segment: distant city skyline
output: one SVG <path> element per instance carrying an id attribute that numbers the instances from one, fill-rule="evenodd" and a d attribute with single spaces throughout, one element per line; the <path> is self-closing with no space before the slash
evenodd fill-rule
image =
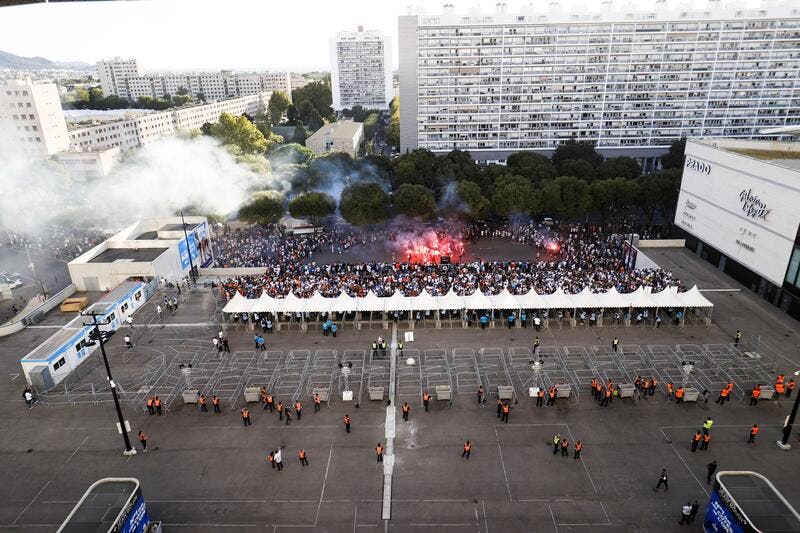
<path id="1" fill-rule="evenodd" d="M 37 4 L 0 8 L 0 49 L 22 56 L 41 56 L 54 61 L 81 61 L 90 63 L 118 56 L 138 58 L 146 72 L 231 69 L 240 70 L 286 70 L 296 72 L 329 71 L 329 37 L 338 31 L 356 30 L 358 26 L 383 31 L 397 44 L 397 16 L 406 14 L 409 5 L 424 7 L 430 13 L 439 13 L 445 3 L 453 4 L 459 13 L 478 6 L 486 13 L 492 13 L 499 0 L 454 0 L 410 2 L 406 0 L 348 0 L 344 3 L 324 0 L 300 0 L 293 2 L 257 2 L 249 0 L 161 0 L 153 1 L 80 2 Z M 580 11 L 583 0 L 560 0 L 561 9 Z M 532 1 L 507 1 L 509 13 Z M 635 3 L 636 10 L 654 5 L 654 0 Z M 393 69 L 397 68 L 397 46 L 393 51 Z M 544 11 L 549 9 L 549 2 L 538 2 Z M 34 27 L 36 38 L 30 37 Z"/>

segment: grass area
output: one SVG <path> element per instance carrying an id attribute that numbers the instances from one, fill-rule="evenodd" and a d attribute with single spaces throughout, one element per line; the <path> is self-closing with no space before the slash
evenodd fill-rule
<path id="1" fill-rule="evenodd" d="M 728 150 L 743 155 L 759 159 L 766 160 L 791 159 L 800 159 L 800 151 L 765 150 L 738 148 L 740 149 L 730 149 Z"/>

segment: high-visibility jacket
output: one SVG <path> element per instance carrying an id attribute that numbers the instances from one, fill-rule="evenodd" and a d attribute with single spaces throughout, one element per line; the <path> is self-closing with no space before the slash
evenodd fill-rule
<path id="1" fill-rule="evenodd" d="M 274 457 L 273 453 L 269 453 L 267 457 L 267 459 L 270 463 L 274 462 Z"/>
<path id="2" fill-rule="evenodd" d="M 713 425 L 713 420 L 710 420 L 710 419 L 703 423 L 703 428 L 707 430 L 710 430 Z"/>
<path id="3" fill-rule="evenodd" d="M 406 404 L 405 403 L 402 407 L 402 411 L 405 413 L 409 412 L 410 407 Z"/>
<path id="4" fill-rule="evenodd" d="M 561 442 L 561 448 L 568 448 L 569 443 L 567 439 L 563 439 Z"/>
<path id="5" fill-rule="evenodd" d="M 683 387 L 680 387 L 676 390 L 675 395 L 678 398 L 682 398 L 684 394 L 684 390 Z"/>
<path id="6" fill-rule="evenodd" d="M 471 451 L 471 449 L 472 445 L 470 443 L 466 442 L 465 443 L 463 448 L 465 452 L 467 452 Z"/>
<path id="7" fill-rule="evenodd" d="M 537 393 L 537 397 L 542 398 L 544 397 L 544 390 L 540 388 Z"/>
<path id="8" fill-rule="evenodd" d="M 550 398 L 554 398 L 555 396 L 555 390 L 552 388 L 551 387 L 548 391 L 548 394 Z"/>
<path id="9" fill-rule="evenodd" d="M 607 388 L 605 392 L 605 397 L 607 397 L 607 398 L 612 396 L 612 390 Z"/>
<path id="10" fill-rule="evenodd" d="M 752 397 L 755 398 L 759 398 L 761 393 L 761 390 L 759 389 L 753 389 L 751 393 Z"/>
<path id="11" fill-rule="evenodd" d="M 667 386 L 668 393 L 672 394 L 674 387 L 672 383 L 668 383 Z"/>
<path id="12" fill-rule="evenodd" d="M 212 398 L 212 404 L 215 405 L 219 405 L 219 398 L 215 396 L 215 397 Z"/>
<path id="13" fill-rule="evenodd" d="M 761 428 L 756 427 L 752 427 L 750 433 L 752 435 L 756 435 L 759 433 L 760 429 Z"/>
<path id="14" fill-rule="evenodd" d="M 791 380 L 790 381 L 786 383 L 788 384 L 786 386 L 789 391 L 792 391 L 795 387 L 795 381 Z"/>
<path id="15" fill-rule="evenodd" d="M 147 399 L 147 406 L 150 407 L 152 406 L 154 401 L 152 397 L 151 397 Z"/>
<path id="16" fill-rule="evenodd" d="M 783 394 L 785 391 L 785 387 L 783 383 L 781 381 L 780 383 L 776 383 L 775 388 L 775 392 L 779 394 Z"/>
<path id="17" fill-rule="evenodd" d="M 423 401 L 429 401 L 430 397 L 430 396 L 427 392 L 423 394 Z"/>
<path id="18" fill-rule="evenodd" d="M 206 400 L 205 396 L 200 395 L 199 401 L 200 405 L 204 405 L 206 404 Z"/>
<path id="19" fill-rule="evenodd" d="M 345 424 L 349 424 L 351 421 L 350 417 L 349 416 L 345 416 L 343 419 L 343 420 Z"/>
<path id="20" fill-rule="evenodd" d="M 300 411 L 302 409 L 302 405 L 299 401 L 295 403 L 295 409 L 296 411 Z"/>
<path id="21" fill-rule="evenodd" d="M 734 388 L 734 384 L 731 382 L 729 382 L 726 388 L 731 393 Z"/>
<path id="22" fill-rule="evenodd" d="M 283 411 L 284 407 L 282 403 L 283 402 L 279 402 L 277 406 L 277 408 L 278 412 L 279 412 Z"/>
<path id="23" fill-rule="evenodd" d="M 298 455 L 299 459 L 303 459 L 306 457 L 306 453 L 305 451 L 301 449 L 298 453 Z"/>
<path id="24" fill-rule="evenodd" d="M 580 452 L 582 449 L 582 443 L 579 442 L 575 444 L 575 450 L 576 452 Z"/>
<path id="25" fill-rule="evenodd" d="M 779 374 L 776 379 L 776 383 L 784 383 L 785 377 L 783 374 Z"/>
<path id="26" fill-rule="evenodd" d="M 375 449 L 377 457 L 382 455 L 384 450 L 382 446 L 378 446 Z"/>
<path id="27" fill-rule="evenodd" d="M 720 394 L 723 398 L 728 396 L 730 392 L 728 388 L 723 388 L 720 393 Z"/>
<path id="28" fill-rule="evenodd" d="M 314 403 L 316 404 L 320 404 L 321 402 L 321 400 L 318 394 L 315 394 L 314 399 Z"/>
<path id="29" fill-rule="evenodd" d="M 154 401 L 156 407 L 162 406 L 161 405 L 161 400 L 158 398 L 157 397 Z"/>
<path id="30" fill-rule="evenodd" d="M 704 434 L 702 438 L 704 443 L 708 443 L 710 440 L 710 434 Z"/>
<path id="31" fill-rule="evenodd" d="M 700 441 L 702 437 L 700 433 L 699 432 L 694 435 L 693 439 L 695 442 L 699 442 Z"/>
<path id="32" fill-rule="evenodd" d="M 651 380 L 650 386 L 651 387 L 655 388 L 657 384 L 657 380 L 655 378 Z"/>
<path id="33" fill-rule="evenodd" d="M 146 434 L 142 433 L 140 435 L 139 433 L 139 438 L 140 442 L 144 442 L 148 439 L 147 438 Z"/>
<path id="34" fill-rule="evenodd" d="M 373 342 L 371 346 L 373 350 L 376 350 L 377 348 L 377 343 L 375 342 Z"/>
<path id="35" fill-rule="evenodd" d="M 273 397 L 271 394 L 267 394 L 266 399 L 266 403 L 270 404 L 274 402 Z"/>
<path id="36" fill-rule="evenodd" d="M 508 414 L 510 411 L 510 406 L 506 404 L 504 404 L 502 410 L 502 411 L 504 414 Z"/>

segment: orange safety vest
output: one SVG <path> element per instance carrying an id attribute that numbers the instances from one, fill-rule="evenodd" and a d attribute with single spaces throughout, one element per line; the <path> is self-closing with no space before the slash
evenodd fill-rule
<path id="1" fill-rule="evenodd" d="M 284 406 L 283 406 L 282 402 L 279 402 L 277 406 L 277 408 L 278 412 L 284 411 L 283 410 Z"/>
<path id="2" fill-rule="evenodd" d="M 701 440 L 702 436 L 698 433 L 696 433 L 693 438 L 694 441 L 699 442 Z"/>
<path id="3" fill-rule="evenodd" d="M 675 395 L 678 398 L 682 398 L 684 394 L 684 390 L 683 387 L 680 387 L 676 390 Z"/>
<path id="4" fill-rule="evenodd" d="M 674 389 L 674 387 L 672 383 L 668 383 L 667 386 L 668 393 L 672 393 Z"/>
<path id="5" fill-rule="evenodd" d="M 159 407 L 161 404 L 161 400 L 157 398 L 154 401 L 156 407 Z"/>
<path id="6" fill-rule="evenodd" d="M 298 453 L 298 457 L 301 459 L 304 459 L 306 456 L 306 454 L 304 450 L 300 450 Z"/>
<path id="7" fill-rule="evenodd" d="M 314 396 L 314 403 L 316 404 L 320 404 L 320 400 L 321 401 L 319 396 L 318 394 Z"/>
<path id="8" fill-rule="evenodd" d="M 266 403 L 270 404 L 273 403 L 273 397 L 271 394 L 267 394 L 266 397 Z"/>
<path id="9" fill-rule="evenodd" d="M 219 398 L 217 397 L 213 397 L 212 400 L 212 404 L 215 405 L 219 405 Z"/>
<path id="10" fill-rule="evenodd" d="M 302 405 L 299 401 L 295 403 L 295 409 L 296 411 L 300 411 L 302 409 Z"/>
<path id="11" fill-rule="evenodd" d="M 205 405 L 206 404 L 206 400 L 205 396 L 201 396 L 199 399 L 199 401 L 201 405 Z"/>
<path id="12" fill-rule="evenodd" d="M 151 397 L 147 399 L 147 406 L 150 407 L 153 405 L 153 401 L 154 401 L 152 397 Z"/>
<path id="13" fill-rule="evenodd" d="M 781 382 L 777 383 L 776 382 L 775 389 L 776 393 L 781 394 L 782 394 L 785 392 L 785 388 L 783 383 Z"/>
<path id="14" fill-rule="evenodd" d="M 723 388 L 720 393 L 720 394 L 723 398 L 728 396 L 730 391 L 726 388 Z"/>
<path id="15" fill-rule="evenodd" d="M 555 396 L 555 390 L 552 388 L 550 388 L 548 392 L 548 394 L 550 398 L 554 398 Z"/>
<path id="16" fill-rule="evenodd" d="M 467 452 L 471 451 L 471 447 L 472 447 L 470 443 L 465 443 L 463 449 Z"/>
<path id="17" fill-rule="evenodd" d="M 654 387 L 657 385 L 657 381 L 658 380 L 654 379 L 651 382 L 651 386 Z"/>
<path id="18" fill-rule="evenodd" d="M 430 397 L 430 396 L 427 392 L 423 394 L 423 401 L 429 401 Z"/>
<path id="19" fill-rule="evenodd" d="M 267 457 L 267 460 L 272 463 L 273 461 L 274 463 L 274 455 L 271 453 L 269 453 Z"/>
<path id="20" fill-rule="evenodd" d="M 409 412 L 409 406 L 406 404 L 405 403 L 402 407 L 402 411 L 405 412 Z"/>
<path id="21" fill-rule="evenodd" d="M 785 376 L 781 374 L 777 376 L 776 383 L 783 383 L 785 379 Z"/>
<path id="22" fill-rule="evenodd" d="M 751 394 L 753 398 L 758 398 L 760 397 L 761 391 L 760 389 L 753 389 L 752 393 Z"/>
<path id="23" fill-rule="evenodd" d="M 343 419 L 343 420 L 345 424 L 349 424 L 351 420 L 349 416 L 345 416 Z"/>
<path id="24" fill-rule="evenodd" d="M 569 443 L 565 438 L 561 443 L 561 448 L 568 448 Z"/>
<path id="25" fill-rule="evenodd" d="M 795 387 L 795 381 L 789 381 L 786 386 L 790 391 L 794 389 Z"/>
<path id="26" fill-rule="evenodd" d="M 510 406 L 505 404 L 504 404 L 502 409 L 503 413 L 507 414 L 508 413 L 510 412 Z"/>
<path id="27" fill-rule="evenodd" d="M 146 434 L 142 433 L 139 436 L 139 437 L 140 442 L 144 442 L 148 439 L 147 438 Z"/>
<path id="28" fill-rule="evenodd" d="M 703 442 L 708 443 L 710 440 L 710 434 L 705 434 L 707 435 L 703 435 Z"/>
<path id="29" fill-rule="evenodd" d="M 378 456 L 381 456 L 383 453 L 383 447 L 379 446 L 378 446 L 375 448 L 377 457 Z"/>
<path id="30" fill-rule="evenodd" d="M 539 389 L 537 393 L 537 395 L 539 398 L 543 398 L 544 396 L 544 391 L 543 389 Z"/>
<path id="31" fill-rule="evenodd" d="M 728 389 L 726 390 L 732 391 L 734 387 L 734 384 L 731 382 L 729 382 L 726 388 Z"/>
<path id="32" fill-rule="evenodd" d="M 576 452 L 580 452 L 582 449 L 582 443 L 576 443 L 575 446 L 575 450 Z"/>
<path id="33" fill-rule="evenodd" d="M 751 430 L 751 435 L 756 435 L 759 433 L 760 429 L 761 428 L 755 427 L 754 426 Z"/>

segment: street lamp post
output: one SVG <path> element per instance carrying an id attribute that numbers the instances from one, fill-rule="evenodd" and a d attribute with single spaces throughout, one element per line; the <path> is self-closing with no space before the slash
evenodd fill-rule
<path id="1" fill-rule="evenodd" d="M 195 274 L 193 262 L 191 255 L 191 250 L 187 232 L 186 229 L 186 225 L 182 211 L 180 211 L 180 214 L 182 222 L 182 226 L 185 238 L 188 258 L 189 258 L 190 268 L 190 278 L 193 284 L 195 281 Z"/>
<path id="2" fill-rule="evenodd" d="M 98 322 L 97 317 L 99 314 L 95 312 L 90 312 L 85 314 L 92 317 L 92 322 L 84 325 L 89 325 L 93 326 L 99 344 L 107 374 L 107 378 L 110 385 L 120 428 L 123 436 L 125 447 L 124 455 L 135 455 L 136 451 L 132 446 L 125 426 L 125 422 L 119 401 L 118 395 L 116 389 L 116 384 L 113 379 L 100 330 L 99 325 L 111 323 L 110 321 Z"/>
<path id="3" fill-rule="evenodd" d="M 25 248 L 26 254 L 28 261 L 28 266 L 31 270 L 34 280 L 38 282 L 40 286 L 42 293 L 43 298 L 47 298 L 46 291 L 42 281 L 37 277 L 34 264 L 31 258 L 29 251 L 29 247 L 26 243 Z"/>
<path id="4" fill-rule="evenodd" d="M 783 429 L 782 440 L 777 443 L 782 449 L 787 450 L 791 448 L 789 441 L 791 436 L 792 428 L 794 422 L 800 405 L 800 394 L 797 393 L 792 410 Z M 793 375 L 800 376 L 800 371 L 795 371 Z"/>

